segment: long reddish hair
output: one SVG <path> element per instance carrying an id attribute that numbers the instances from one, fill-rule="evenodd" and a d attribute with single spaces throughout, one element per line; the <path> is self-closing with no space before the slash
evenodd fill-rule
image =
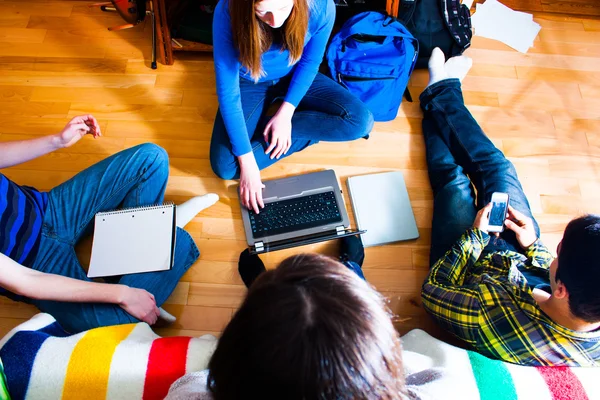
<path id="1" fill-rule="evenodd" d="M 233 41 L 239 52 L 239 61 L 250 73 L 252 78 L 256 81 L 264 74 L 261 62 L 261 55 L 273 45 L 273 33 L 272 28 L 259 19 L 255 13 L 255 4 L 262 0 L 229 0 L 229 8 Z M 295 0 L 291 13 L 281 28 L 282 32 L 281 39 L 281 51 L 288 50 L 290 54 L 289 59 L 289 65 L 295 64 L 302 56 L 305 38 L 308 27 L 309 9 L 309 0 Z"/>

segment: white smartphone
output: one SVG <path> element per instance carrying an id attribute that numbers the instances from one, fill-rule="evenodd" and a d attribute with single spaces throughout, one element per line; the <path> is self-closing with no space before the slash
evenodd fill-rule
<path id="1" fill-rule="evenodd" d="M 491 197 L 492 209 L 491 208 L 488 224 L 488 232 L 503 232 L 504 228 L 504 224 L 507 214 L 509 198 L 508 193 L 494 192 Z"/>

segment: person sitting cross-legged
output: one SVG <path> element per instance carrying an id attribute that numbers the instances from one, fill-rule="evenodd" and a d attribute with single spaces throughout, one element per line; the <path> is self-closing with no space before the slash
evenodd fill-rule
<path id="1" fill-rule="evenodd" d="M 218 196 L 214 194 L 195 197 L 176 208 L 177 232 L 174 266 L 169 270 L 121 276 L 116 284 L 92 282 L 86 275 L 77 258 L 74 247 L 85 236 L 90 233 L 96 213 L 121 208 L 162 204 L 169 174 L 169 160 L 165 150 L 154 144 L 144 144 L 120 152 L 90 167 L 48 192 L 41 192 L 33 188 L 16 184 L 0 173 L 0 293 L 15 300 L 28 302 L 54 317 L 66 331 L 75 333 L 97 327 L 143 321 L 153 325 L 161 316 L 162 324 L 172 322 L 173 317 L 159 308 L 171 294 L 181 277 L 200 255 L 192 237 L 182 229 L 199 211 L 217 202 Z M 74 117 L 60 133 L 29 140 L 0 143 L 0 168 L 15 166 L 61 148 L 70 147 L 88 133 L 96 137 L 101 136 L 100 127 L 93 115 Z"/>
<path id="2" fill-rule="evenodd" d="M 463 56 L 451 58 L 446 63 L 442 51 L 435 49 L 429 62 L 430 83 L 420 97 L 424 113 L 423 128 L 430 180 L 434 197 L 434 208 L 430 257 L 431 270 L 422 288 L 423 305 L 440 325 L 484 355 L 521 365 L 572 366 L 600 366 L 600 216 L 586 215 L 571 221 L 566 228 L 555 260 L 539 238 L 539 230 L 513 165 L 487 137 L 464 105 L 460 81 L 471 67 L 471 60 Z M 490 199 L 494 192 L 508 193 L 510 199 L 504 233 L 493 235 L 488 234 L 488 221 L 491 208 Z"/>

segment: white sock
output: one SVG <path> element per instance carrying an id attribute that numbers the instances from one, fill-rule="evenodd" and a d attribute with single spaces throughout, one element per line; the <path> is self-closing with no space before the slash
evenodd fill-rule
<path id="1" fill-rule="evenodd" d="M 182 228 L 186 225 L 199 213 L 203 210 L 211 206 L 216 203 L 219 199 L 219 195 L 212 193 L 201 196 L 197 196 L 176 207 L 176 223 L 179 228 Z"/>
<path id="2" fill-rule="evenodd" d="M 169 324 L 171 324 L 175 322 L 176 321 L 176 317 L 169 313 L 161 307 L 159 309 L 160 314 L 158 318 Z"/>
<path id="3" fill-rule="evenodd" d="M 449 78 L 456 78 L 462 81 L 466 76 L 472 66 L 473 62 L 471 58 L 461 55 L 462 56 L 451 57 L 445 64 L 445 69 L 447 73 Z"/>
<path id="4" fill-rule="evenodd" d="M 176 317 L 166 311 L 161 307 L 160 306 L 159 311 L 160 313 L 157 319 L 157 320 L 152 326 L 154 329 L 159 328 L 165 328 L 171 325 L 176 322 Z"/>
<path id="5" fill-rule="evenodd" d="M 472 59 L 465 56 L 460 56 L 452 57 L 447 61 L 445 61 L 445 55 L 437 46 L 432 52 L 428 65 L 429 68 L 430 78 L 428 85 L 429 86 L 445 79 L 456 78 L 462 81 L 472 66 Z"/>
<path id="6" fill-rule="evenodd" d="M 444 68 L 444 64 L 446 61 L 446 57 L 443 51 L 437 46 L 431 53 L 431 57 L 429 57 L 429 82 L 426 86 L 430 86 L 438 82 L 448 78 L 448 73 L 446 72 L 446 68 Z"/>

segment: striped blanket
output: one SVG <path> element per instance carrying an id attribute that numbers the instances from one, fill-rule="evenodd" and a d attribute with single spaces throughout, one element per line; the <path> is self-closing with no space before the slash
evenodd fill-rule
<path id="1" fill-rule="evenodd" d="M 514 400 L 518 399 L 531 400 L 600 400 L 600 368 L 538 367 L 521 366 L 490 359 L 475 352 L 461 349 L 437 340 L 421 330 L 416 329 L 403 336 L 403 360 L 409 388 L 416 398 L 424 399 L 465 400 Z"/>
<path id="2" fill-rule="evenodd" d="M 0 357 L 4 363 L 9 390 L 13 399 L 68 399 L 85 400 L 108 399 L 163 399 L 172 383 L 184 374 L 205 369 L 216 345 L 216 339 L 208 335 L 198 338 L 183 337 L 161 338 L 152 332 L 147 324 L 141 323 L 95 329 L 75 335 L 68 335 L 49 314 L 39 314 L 13 330 L 0 341 Z M 420 330 L 414 330 L 403 336 L 403 355 L 407 386 L 413 399 L 432 400 L 600 400 L 600 368 L 524 367 L 489 359 L 474 352 L 463 350 L 440 341 Z M 205 385 L 205 380 L 191 389 L 199 389 Z"/>
<path id="3" fill-rule="evenodd" d="M 205 369 L 216 345 L 216 338 L 207 334 L 201 338 L 179 337 L 161 338 L 155 334 L 147 324 L 141 323 L 93 329 L 76 335 L 68 335 L 49 314 L 38 314 L 30 320 L 15 328 L 0 341 L 0 358 L 3 362 L 11 399 L 75 400 L 118 399 L 163 399 L 174 381 L 187 373 Z"/>

